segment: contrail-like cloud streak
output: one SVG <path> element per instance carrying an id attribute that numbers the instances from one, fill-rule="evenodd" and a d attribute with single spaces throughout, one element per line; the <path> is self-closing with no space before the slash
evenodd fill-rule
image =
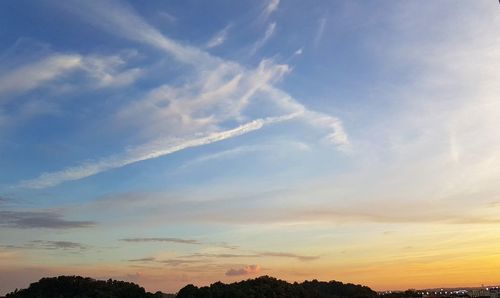
<path id="1" fill-rule="evenodd" d="M 242 135 L 259 129 L 266 125 L 284 121 L 292 119 L 300 115 L 300 113 L 294 113 L 283 116 L 258 119 L 249 122 L 232 129 L 213 133 L 197 138 L 187 139 L 182 141 L 167 143 L 169 142 L 156 142 L 152 145 L 144 145 L 129 151 L 127 154 L 108 157 L 95 162 L 88 163 L 78 166 L 70 167 L 60 171 L 44 173 L 34 179 L 22 181 L 19 186 L 26 188 L 39 189 L 54 186 L 64 182 L 82 179 L 112 169 L 121 167 L 145 160 L 161 157 L 174 153 L 187 148 L 196 147 L 209 144 Z"/>

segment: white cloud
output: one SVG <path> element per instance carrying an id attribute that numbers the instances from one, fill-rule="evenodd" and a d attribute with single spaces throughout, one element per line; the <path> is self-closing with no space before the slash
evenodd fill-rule
<path id="1" fill-rule="evenodd" d="M 268 4 L 265 9 L 264 11 L 264 15 L 267 17 L 268 16 L 278 9 L 279 3 L 280 5 L 280 0 L 269 0 Z"/>
<path id="2" fill-rule="evenodd" d="M 21 182 L 21 187 L 42 188 L 56 185 L 62 182 L 80 179 L 111 169 L 148 159 L 163 156 L 186 148 L 203 145 L 241 135 L 259 129 L 265 125 L 292 119 L 301 119 L 310 124 L 326 130 L 329 139 L 335 144 L 344 145 L 348 143 L 346 135 L 338 119 L 325 114 L 309 110 L 289 95 L 272 85 L 290 70 L 287 65 L 276 64 L 271 60 L 263 60 L 256 69 L 248 69 L 234 62 L 222 60 L 196 48 L 180 44 L 166 37 L 126 7 L 112 1 L 90 1 L 77 4 L 79 14 L 83 14 L 85 18 L 111 32 L 132 40 L 142 42 L 170 53 L 179 62 L 187 64 L 194 68 L 194 76 L 181 86 L 163 85 L 153 90 L 142 99 L 128 104 L 118 112 L 116 120 L 120 123 L 127 123 L 142 132 L 152 140 L 148 143 L 129 150 L 124 154 L 112 156 L 78 166 L 51 173 L 44 173 L 37 178 Z M 264 117 L 245 114 L 245 110 L 257 97 L 267 99 L 275 109 Z M 274 34 L 276 23 L 271 23 L 260 43 L 263 44 Z M 94 73 L 99 74 L 103 64 L 89 63 L 93 67 Z M 236 128 L 228 128 L 225 123 L 229 121 L 240 123 Z M 107 82 L 105 75 L 97 75 L 102 81 Z M 109 64 L 121 64 L 112 59 Z M 137 117 L 147 113 L 148 117 Z"/>
<path id="3" fill-rule="evenodd" d="M 113 88 L 124 87 L 134 83 L 144 71 L 139 68 L 127 68 L 127 62 L 125 58 L 119 55 L 110 56 L 51 53 L 33 62 L 28 62 L 16 68 L 5 71 L 0 76 L 0 105 L 5 104 L 5 108 L 0 108 L 0 130 L 16 127 L 34 118 L 42 115 L 59 116 L 64 115 L 64 110 L 58 96 L 53 96 L 69 92 L 78 92 L 103 88 Z M 42 90 L 39 94 L 30 94 L 29 92 Z"/>
<path id="4" fill-rule="evenodd" d="M 214 48 L 219 46 L 223 44 L 226 40 L 227 36 L 230 26 L 227 26 L 213 36 L 207 43 L 206 47 L 209 48 Z"/>
<path id="5" fill-rule="evenodd" d="M 265 89 L 269 97 L 273 99 L 276 103 L 287 110 L 298 111 L 303 111 L 300 118 L 309 124 L 317 127 L 326 131 L 325 141 L 338 145 L 338 148 L 345 150 L 349 148 L 350 144 L 348 136 L 344 130 L 341 120 L 336 117 L 320 112 L 314 111 L 308 109 L 285 92 L 279 89 L 270 86 L 266 86 Z"/>
<path id="6" fill-rule="evenodd" d="M 158 30 L 149 24 L 132 10 L 127 4 L 114 0 L 102 1 L 91 0 L 86 2 L 72 1 L 66 1 L 57 5 L 63 6 L 96 26 L 108 32 L 122 37 L 131 40 L 149 45 L 167 52 L 181 62 L 193 65 L 203 66 L 212 65 L 222 61 L 197 48 L 190 46 L 180 44 L 165 36 Z"/>
<path id="7" fill-rule="evenodd" d="M 143 72 L 140 68 L 134 68 L 122 70 L 126 63 L 123 57 L 117 55 L 115 56 L 91 56 L 83 57 L 81 68 L 93 79 L 95 87 L 99 88 L 110 87 L 119 87 L 129 85 L 136 81 Z"/>
<path id="8" fill-rule="evenodd" d="M 0 77 L 0 94 L 13 93 L 20 93 L 32 90 L 47 82 L 55 79 L 67 72 L 78 69 L 82 63 L 82 57 L 79 55 L 61 54 L 57 54 L 45 58 L 32 64 L 24 65 L 8 73 L 4 74 Z"/>
<path id="9" fill-rule="evenodd" d="M 294 52 L 294 55 L 301 55 L 303 52 L 303 48 L 300 48 Z"/>
<path id="10" fill-rule="evenodd" d="M 35 62 L 26 64 L 3 74 L 0 78 L 0 95 L 13 93 L 20 94 L 45 86 L 47 84 L 57 80 L 64 81 L 70 72 L 82 71 L 91 79 L 93 88 L 98 87 L 98 88 L 128 85 L 134 82 L 142 72 L 137 68 L 121 70 L 126 63 L 122 57 L 118 56 L 84 56 L 77 54 L 66 54 L 54 53 Z"/>
<path id="11" fill-rule="evenodd" d="M 247 70 L 234 63 L 223 63 L 213 69 L 207 69 L 200 72 L 184 85 L 179 86 L 163 85 L 153 90 L 141 100 L 135 101 L 123 107 L 118 113 L 116 122 L 123 123 L 141 131 L 146 135 L 157 136 L 183 137 L 187 134 L 194 134 L 206 131 L 215 131 L 220 130 L 219 125 L 228 120 L 245 121 L 248 117 L 244 116 L 243 112 L 258 92 L 262 92 L 267 86 L 278 80 L 289 71 L 288 65 L 275 65 L 271 60 L 263 60 L 255 70 Z M 278 112 L 287 113 L 302 112 L 302 109 L 294 109 L 286 108 Z M 150 115 L 147 117 L 136 117 L 144 114 Z"/>
<path id="12" fill-rule="evenodd" d="M 208 73 L 214 74 L 206 80 L 205 86 L 210 87 L 212 83 L 221 84 L 221 81 L 231 79 L 233 83 L 238 80 L 238 77 L 246 74 L 248 70 L 234 62 L 230 61 L 226 61 L 211 55 L 197 48 L 181 44 L 170 39 L 162 34 L 156 29 L 148 24 L 128 7 L 119 2 L 113 1 L 88 1 L 83 4 L 79 2 L 69 7 L 77 13 L 83 15 L 87 20 L 109 32 L 119 35 L 125 38 L 148 44 L 152 46 L 163 50 L 171 54 L 179 61 L 196 67 L 201 75 L 204 76 Z M 254 88 L 251 90 L 260 89 L 271 90 L 284 96 L 284 98 L 279 100 L 282 104 L 286 102 L 286 106 L 296 111 L 297 107 L 302 112 L 306 108 L 284 92 L 276 89 L 269 84 L 262 84 L 257 77 L 256 81 L 260 88 Z M 274 66 L 270 60 L 265 60 L 259 66 L 258 71 L 267 71 L 266 77 L 272 75 L 277 71 L 280 76 L 289 69 L 286 65 Z M 271 23 L 268 27 L 264 36 L 263 40 L 266 41 L 273 35 L 276 27 L 276 23 Z M 240 102 L 246 102 L 248 93 Z M 342 130 L 339 135 L 346 135 Z M 337 118 L 331 117 L 331 122 Z M 75 6 L 79 9 L 75 11 Z M 230 87 L 230 85 L 225 85 L 225 87 Z M 334 126 L 329 123 L 329 127 Z"/>
<path id="13" fill-rule="evenodd" d="M 252 48 L 251 50 L 251 54 L 255 54 L 260 48 L 264 46 L 273 35 L 276 29 L 276 22 L 274 22 L 269 24 L 265 32 L 263 37 L 256 42 L 255 43 Z"/>

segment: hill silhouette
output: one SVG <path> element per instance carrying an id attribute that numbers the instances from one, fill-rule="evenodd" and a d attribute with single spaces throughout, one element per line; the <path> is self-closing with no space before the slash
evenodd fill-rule
<path id="1" fill-rule="evenodd" d="M 43 278 L 39 281 L 31 284 L 28 288 L 7 294 L 5 298 L 165 298 L 169 297 L 188 298 L 251 298 L 267 297 L 280 298 L 293 298 L 297 297 L 304 298 L 351 298 L 376 297 L 377 293 L 365 286 L 344 283 L 336 281 L 322 282 L 317 280 L 291 283 L 268 276 L 263 276 L 229 284 L 217 282 L 209 286 L 197 287 L 191 284 L 186 286 L 179 291 L 177 295 L 158 292 L 150 293 L 138 285 L 130 282 L 119 281 L 110 279 L 106 281 L 76 276 L 60 276 L 49 278 Z"/>

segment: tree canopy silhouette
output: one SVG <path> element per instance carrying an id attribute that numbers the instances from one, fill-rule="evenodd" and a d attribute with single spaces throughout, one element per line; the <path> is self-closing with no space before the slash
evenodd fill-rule
<path id="1" fill-rule="evenodd" d="M 217 282 L 209 286 L 199 288 L 190 284 L 181 289 L 177 295 L 160 293 L 150 293 L 138 285 L 130 282 L 119 281 L 110 279 L 106 281 L 76 276 L 61 276 L 49 278 L 43 278 L 39 281 L 31 284 L 28 288 L 7 294 L 5 298 L 169 298 L 173 297 L 184 298 L 290 298 L 374 298 L 378 294 L 368 287 L 335 281 L 323 282 L 316 280 L 291 283 L 268 276 L 263 276 L 253 279 L 227 284 Z"/>
<path id="2" fill-rule="evenodd" d="M 285 281 L 267 276 L 263 276 L 255 279 L 251 279 L 230 284 L 225 284 L 218 282 L 206 287 L 199 288 L 193 285 L 188 285 L 179 291 L 176 297 L 181 298 L 255 298 L 260 297 L 285 298 L 327 298 L 344 297 L 349 298 L 376 297 L 377 293 L 365 286 L 350 284 L 346 284 L 337 281 L 323 282 L 315 280 L 292 284 Z"/>
<path id="3" fill-rule="evenodd" d="M 164 297 L 162 293 L 158 292 L 154 294 L 145 291 L 145 289 L 133 283 L 129 282 L 119 281 L 110 279 L 106 281 L 76 276 L 58 276 L 60 277 L 43 278 L 39 281 L 31 284 L 27 289 L 16 291 L 6 295 L 6 298 L 160 298 Z"/>

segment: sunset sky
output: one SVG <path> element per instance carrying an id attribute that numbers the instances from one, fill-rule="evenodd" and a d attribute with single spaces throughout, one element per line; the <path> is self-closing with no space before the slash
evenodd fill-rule
<path id="1" fill-rule="evenodd" d="M 267 275 L 291 281 L 310 279 L 335 280 L 364 284 L 376 290 L 500 284 L 500 8 L 497 0 L 443 1 L 218 0 L 108 1 L 6 0 L 0 2 L 0 295 L 46 276 L 77 275 L 133 281 L 152 291 L 175 292 L 188 283 L 206 285 L 219 280 L 226 282 Z"/>

